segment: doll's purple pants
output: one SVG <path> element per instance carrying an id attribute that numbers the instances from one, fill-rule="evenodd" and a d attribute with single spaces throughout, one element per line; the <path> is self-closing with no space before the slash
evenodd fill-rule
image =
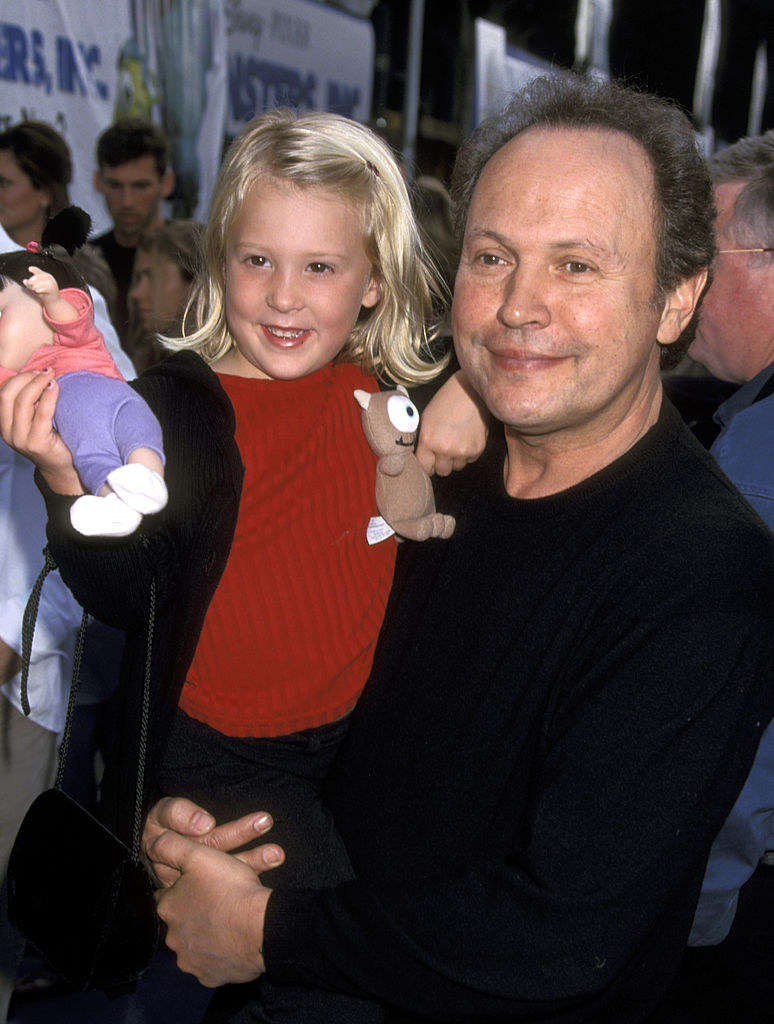
<path id="1" fill-rule="evenodd" d="M 144 400 L 124 381 L 89 371 L 73 371 L 58 377 L 59 393 L 54 419 L 54 425 L 72 454 L 74 464 L 86 489 L 95 495 L 105 483 L 108 473 L 127 462 L 128 456 L 139 447 L 146 447 L 154 451 L 164 460 L 161 428 L 156 418 Z"/>

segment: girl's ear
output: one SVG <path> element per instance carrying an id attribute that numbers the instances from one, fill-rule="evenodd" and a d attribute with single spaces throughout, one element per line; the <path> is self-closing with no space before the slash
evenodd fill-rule
<path id="1" fill-rule="evenodd" d="M 366 308 L 372 308 L 381 300 L 381 281 L 376 272 L 372 272 L 367 288 L 360 304 Z"/>

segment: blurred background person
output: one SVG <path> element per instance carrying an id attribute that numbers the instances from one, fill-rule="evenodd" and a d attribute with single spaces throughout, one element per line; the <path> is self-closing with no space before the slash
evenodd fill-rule
<path id="1" fill-rule="evenodd" d="M 168 142 L 162 130 L 150 121 L 132 117 L 118 120 L 100 135 L 97 142 L 97 168 L 94 174 L 94 187 L 103 197 L 114 228 L 92 240 L 101 251 L 111 270 L 117 286 L 117 308 L 115 324 L 121 343 L 131 356 L 128 293 L 131 286 L 137 245 L 141 234 L 148 229 L 162 225 L 165 221 L 160 204 L 172 193 L 176 178 L 169 166 L 170 156 Z"/>
<path id="2" fill-rule="evenodd" d="M 71 154 L 64 138 L 47 123 L 29 120 L 20 122 L 0 133 L 0 224 L 14 244 L 24 247 L 30 242 L 40 243 L 44 227 L 49 219 L 70 204 L 68 187 L 72 178 Z M 107 305 L 107 312 L 112 322 L 115 315 L 116 286 L 110 268 L 98 250 L 92 245 L 83 245 L 72 260 L 88 284 L 98 291 Z M 96 316 L 99 304 L 98 297 L 92 294 Z"/>
<path id="3" fill-rule="evenodd" d="M 136 326 L 131 335 L 131 346 L 134 366 L 138 373 L 163 357 L 164 351 L 155 336 L 159 334 L 174 337 L 182 336 L 184 315 L 201 263 L 200 250 L 202 227 L 200 223 L 188 220 L 178 220 L 152 228 L 141 235 L 137 246 L 132 283 L 129 294 L 131 311 L 130 318 Z"/>

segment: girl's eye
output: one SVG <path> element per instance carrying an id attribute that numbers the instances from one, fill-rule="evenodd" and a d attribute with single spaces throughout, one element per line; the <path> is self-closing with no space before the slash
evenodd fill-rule
<path id="1" fill-rule="evenodd" d="M 491 253 L 485 253 L 480 255 L 479 260 L 484 266 L 491 267 L 499 266 L 504 261 L 498 256 Z"/>
<path id="2" fill-rule="evenodd" d="M 247 262 L 254 266 L 261 267 L 266 266 L 268 262 L 265 257 L 257 255 L 253 255 L 248 257 Z"/>
<path id="3" fill-rule="evenodd" d="M 313 273 L 317 274 L 321 274 L 333 269 L 328 264 L 321 262 L 314 262 L 309 264 L 309 268 Z"/>

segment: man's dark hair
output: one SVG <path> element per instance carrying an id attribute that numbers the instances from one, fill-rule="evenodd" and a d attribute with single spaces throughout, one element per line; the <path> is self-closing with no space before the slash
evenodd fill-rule
<path id="1" fill-rule="evenodd" d="M 170 157 L 168 141 L 161 128 L 149 121 L 138 118 L 124 118 L 115 122 L 99 136 L 97 144 L 97 161 L 101 172 L 107 167 L 114 167 L 145 156 L 152 156 L 159 178 L 166 172 Z"/>
<path id="2" fill-rule="evenodd" d="M 69 204 L 68 187 L 72 177 L 72 164 L 69 148 L 63 137 L 48 123 L 35 121 L 22 121 L 0 133 L 0 150 L 9 151 L 23 173 L 27 175 L 35 189 L 46 191 L 51 195 L 50 216 Z"/>
<path id="3" fill-rule="evenodd" d="M 634 139 L 648 154 L 654 175 L 656 203 L 656 304 L 682 281 L 710 266 L 715 252 L 714 233 L 715 211 L 711 181 L 705 162 L 698 149 L 693 128 L 684 112 L 667 100 L 615 83 L 566 73 L 537 78 L 513 96 L 503 112 L 481 123 L 459 150 L 452 177 L 451 192 L 455 208 L 455 227 L 461 238 L 473 191 L 487 161 L 504 145 L 529 127 L 616 130 Z M 676 343 L 661 348 L 661 368 L 672 368 L 683 357 L 695 335 L 697 312 Z"/>

